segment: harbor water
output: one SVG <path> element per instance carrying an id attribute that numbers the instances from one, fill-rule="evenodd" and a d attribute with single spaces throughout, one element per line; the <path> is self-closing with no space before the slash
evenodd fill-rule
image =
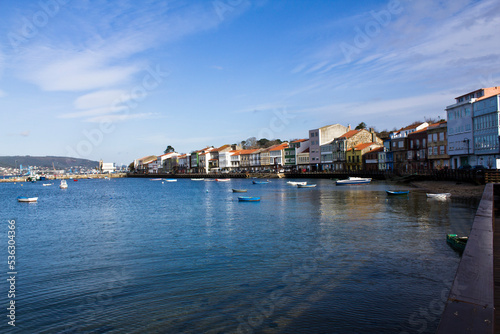
<path id="1" fill-rule="evenodd" d="M 26 333 L 385 333 L 434 333 L 461 256 L 446 244 L 446 233 L 468 235 L 479 201 L 452 198 L 445 201 L 427 199 L 424 192 L 405 186 L 376 181 L 366 185 L 338 186 L 331 180 L 301 180 L 318 185 L 314 188 L 296 188 L 280 178 L 265 184 L 253 184 L 251 179 L 233 179 L 228 182 L 209 182 L 186 179 L 170 182 L 126 178 L 68 181 L 68 189 L 60 189 L 58 181 L 29 183 L 0 183 L 0 205 L 2 214 L 3 272 L 0 288 L 3 310 L 1 331 L 9 329 L 9 302 L 15 299 L 15 330 Z M 9 221 L 15 221 L 15 298 L 8 297 L 9 289 L 7 259 Z M 386 190 L 409 190 L 409 196 L 387 197 Z M 38 203 L 18 203 L 16 196 L 38 197 Z M 238 202 L 240 195 L 261 197 L 261 202 Z M 246 194 L 232 193 L 231 188 L 248 189 Z"/>

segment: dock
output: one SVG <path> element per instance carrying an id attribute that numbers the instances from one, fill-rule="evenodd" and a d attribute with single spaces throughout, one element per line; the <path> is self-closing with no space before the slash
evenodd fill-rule
<path id="1" fill-rule="evenodd" d="M 495 305 L 500 305 L 500 184 L 489 183 L 485 187 L 482 198 L 476 213 L 467 244 L 461 260 L 443 312 L 437 333 L 441 334 L 450 333 L 500 333 L 500 310 L 495 311 Z M 499 229 L 494 230 L 497 222 L 499 223 Z"/>

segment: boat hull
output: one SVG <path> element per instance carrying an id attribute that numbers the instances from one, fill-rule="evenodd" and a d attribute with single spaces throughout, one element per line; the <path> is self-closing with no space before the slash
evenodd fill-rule
<path id="1" fill-rule="evenodd" d="M 461 253 L 464 251 L 467 243 L 468 237 L 459 237 L 455 234 L 447 234 L 446 242 L 455 250 Z"/>
<path id="2" fill-rule="evenodd" d="M 336 185 L 345 185 L 362 184 L 366 184 L 371 183 L 372 178 L 366 178 L 352 177 L 347 178 L 349 179 L 342 180 L 338 180 L 336 181 Z"/>
<path id="3" fill-rule="evenodd" d="M 20 196 L 17 198 L 18 202 L 32 203 L 37 202 L 38 198 L 39 197 L 30 197 Z"/>
<path id="4" fill-rule="evenodd" d="M 287 184 L 295 186 L 301 185 L 305 185 L 308 183 L 306 182 L 302 182 L 288 181 Z"/>
<path id="5" fill-rule="evenodd" d="M 316 184 L 309 185 L 305 184 L 307 185 L 298 184 L 297 187 L 300 188 L 312 188 L 316 187 Z"/>
<path id="6" fill-rule="evenodd" d="M 260 197 L 250 197 L 242 196 L 238 197 L 238 199 L 240 202 L 258 202 L 260 201 Z"/>
<path id="7" fill-rule="evenodd" d="M 232 192 L 237 193 L 246 193 L 247 191 L 247 189 L 232 189 Z"/>
<path id="8" fill-rule="evenodd" d="M 391 191 L 387 190 L 387 195 L 392 196 L 407 196 L 409 193 L 409 191 Z"/>

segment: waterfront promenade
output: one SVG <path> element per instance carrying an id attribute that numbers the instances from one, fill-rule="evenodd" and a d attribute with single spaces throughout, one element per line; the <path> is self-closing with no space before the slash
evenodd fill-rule
<path id="1" fill-rule="evenodd" d="M 442 317 L 437 333 L 500 333 L 500 311 L 495 309 L 495 305 L 500 305 L 500 229 L 495 229 L 496 223 L 500 223 L 499 213 L 500 207 L 500 184 L 490 184 L 486 185 L 480 204 L 477 211 L 467 244 L 457 271 Z"/>

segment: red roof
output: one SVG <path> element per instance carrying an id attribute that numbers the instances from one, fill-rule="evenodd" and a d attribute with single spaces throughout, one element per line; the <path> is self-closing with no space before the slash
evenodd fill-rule
<path id="1" fill-rule="evenodd" d="M 355 150 L 362 150 L 376 144 L 376 143 L 371 142 L 369 143 L 363 143 L 359 144 L 354 147 Z"/>
<path id="2" fill-rule="evenodd" d="M 342 135 L 337 138 L 350 138 L 362 130 L 351 130 Z"/>
<path id="3" fill-rule="evenodd" d="M 409 136 L 410 136 L 421 133 L 427 131 L 428 127 L 425 127 L 425 128 L 415 131 L 409 134 Z"/>
<path id="4" fill-rule="evenodd" d="M 295 143 L 304 142 L 308 140 L 309 139 L 299 139 L 294 141 L 290 142 L 292 143 Z"/>
<path id="5" fill-rule="evenodd" d="M 246 150 L 241 150 L 239 154 L 242 155 L 250 154 L 258 150 L 259 149 L 248 149 Z"/>
<path id="6" fill-rule="evenodd" d="M 288 143 L 281 143 L 283 144 L 276 145 L 270 148 L 270 151 L 275 151 L 282 150 L 286 148 L 288 148 Z"/>

